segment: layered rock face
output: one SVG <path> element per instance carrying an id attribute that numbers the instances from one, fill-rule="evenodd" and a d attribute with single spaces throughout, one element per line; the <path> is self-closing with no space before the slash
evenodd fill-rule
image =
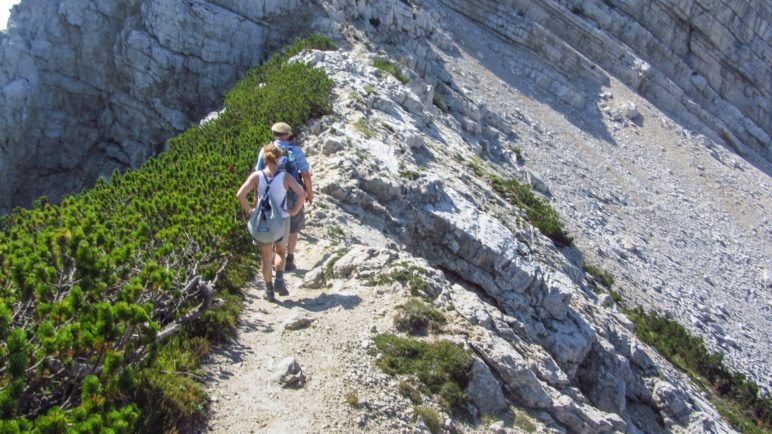
<path id="1" fill-rule="evenodd" d="M 16 205 L 28 205 L 40 194 L 56 199 L 120 168 L 135 167 L 162 148 L 164 140 L 216 106 L 222 92 L 241 74 L 289 39 L 314 29 L 337 32 L 336 23 L 374 16 L 387 27 L 399 16 L 384 16 L 390 9 L 383 5 L 338 0 L 330 2 L 214 0 L 187 2 L 136 0 L 62 3 L 26 0 L 16 7 L 8 32 L 0 35 L 0 135 L 0 213 Z M 600 3 L 576 0 L 548 1 L 471 2 L 443 0 L 440 6 L 452 8 L 513 43 L 527 47 L 567 77 L 581 77 L 582 85 L 564 83 L 565 79 L 540 70 L 531 71 L 536 81 L 579 109 L 592 104 L 596 95 L 586 92 L 607 82 L 607 77 L 596 65 L 635 89 L 659 107 L 695 128 L 705 129 L 742 153 L 758 154 L 769 161 L 772 129 L 770 9 L 766 2 L 696 1 L 659 1 L 645 5 L 613 0 Z M 423 24 L 424 28 L 438 25 L 436 21 Z"/>
<path id="2" fill-rule="evenodd" d="M 315 8 L 296 0 L 253 3 L 248 1 L 230 0 L 182 2 L 174 1 L 116 0 L 57 2 L 38 0 L 25 0 L 14 9 L 8 31 L 0 34 L 0 213 L 14 206 L 27 206 L 40 194 L 55 200 L 119 169 L 138 166 L 149 156 L 159 152 L 168 137 L 187 128 L 195 121 L 222 103 L 222 93 L 249 68 L 264 60 L 266 56 L 305 30 L 305 25 L 317 14 Z"/>
<path id="3" fill-rule="evenodd" d="M 445 4 L 515 44 L 526 46 L 569 77 L 578 76 L 597 85 L 605 85 L 607 78 L 596 66 L 628 85 L 661 109 L 694 128 L 706 124 L 714 137 L 722 139 L 742 154 L 753 153 L 768 161 L 772 158 L 772 87 L 772 9 L 767 2 L 673 0 L 639 3 L 612 0 L 601 2 L 575 0 L 553 1 L 486 1 L 473 3 L 455 0 L 443 0 Z M 568 101 L 579 108 L 590 102 L 585 98 L 571 97 Z"/>

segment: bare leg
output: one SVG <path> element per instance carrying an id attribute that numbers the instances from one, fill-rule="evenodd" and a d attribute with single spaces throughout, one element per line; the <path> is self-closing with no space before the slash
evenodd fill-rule
<path id="1" fill-rule="evenodd" d="M 261 247 L 262 271 L 264 281 L 268 283 L 272 282 L 272 277 L 271 262 L 273 255 L 272 245 L 268 244 Z"/>
<path id="2" fill-rule="evenodd" d="M 274 264 L 276 271 L 284 271 L 285 265 L 285 246 L 282 244 L 275 244 L 275 251 Z"/>
<path id="3" fill-rule="evenodd" d="M 299 232 L 295 232 L 297 233 L 291 233 L 288 240 L 287 253 L 289 255 L 293 255 L 295 251 L 296 245 L 298 241 L 299 236 Z"/>

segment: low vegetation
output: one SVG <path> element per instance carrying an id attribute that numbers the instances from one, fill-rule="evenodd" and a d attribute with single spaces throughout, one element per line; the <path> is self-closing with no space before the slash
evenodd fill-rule
<path id="1" fill-rule="evenodd" d="M 353 408 L 359 408 L 360 406 L 360 400 L 357 392 L 355 391 L 350 391 L 345 394 L 344 399 L 347 404 Z"/>
<path id="2" fill-rule="evenodd" d="M 420 267 L 405 263 L 390 272 L 378 275 L 370 284 L 375 285 L 385 285 L 397 282 L 406 286 L 412 296 L 417 296 L 426 297 L 428 294 L 429 286 L 424 277 L 425 270 Z"/>
<path id="3" fill-rule="evenodd" d="M 374 338 L 375 346 L 382 355 L 375 363 L 385 372 L 394 375 L 415 375 L 421 382 L 427 392 L 438 397 L 441 404 L 450 411 L 462 414 L 466 411 L 467 398 L 464 391 L 471 377 L 471 371 L 473 359 L 470 353 L 464 350 L 457 345 L 447 341 L 427 342 L 413 338 L 406 338 L 391 334 L 381 334 Z"/>
<path id="4" fill-rule="evenodd" d="M 333 277 L 333 268 L 336 262 L 348 252 L 345 250 L 341 250 L 334 254 L 334 255 L 330 260 L 326 262 L 324 270 L 324 275 L 325 281 L 330 281 Z"/>
<path id="5" fill-rule="evenodd" d="M 497 193 L 511 204 L 526 211 L 528 221 L 554 242 L 558 246 L 567 246 L 573 244 L 573 239 L 568 233 L 556 211 L 547 200 L 534 193 L 529 186 L 513 178 L 504 178 L 485 169 L 480 161 L 474 160 L 467 161 L 458 154 L 455 159 L 460 162 L 466 162 L 467 166 L 478 176 L 486 180 Z"/>
<path id="6" fill-rule="evenodd" d="M 605 286 L 610 289 L 612 288 L 615 282 L 613 275 L 606 271 L 601 269 L 593 264 L 585 263 L 583 266 L 584 271 L 592 275 L 595 279 Z"/>
<path id="7" fill-rule="evenodd" d="M 361 133 L 366 139 L 370 139 L 376 136 L 375 132 L 368 124 L 365 118 L 359 118 L 353 125 L 355 129 Z"/>
<path id="8" fill-rule="evenodd" d="M 432 408 L 428 406 L 420 405 L 416 405 L 413 409 L 414 413 L 417 418 L 421 418 L 425 424 L 432 434 L 440 433 L 440 428 L 441 428 L 439 416 L 437 412 Z"/>
<path id="9" fill-rule="evenodd" d="M 448 111 L 448 108 L 445 102 L 443 95 L 439 93 L 435 92 L 432 99 L 433 105 L 439 108 L 441 111 L 446 112 Z"/>
<path id="10" fill-rule="evenodd" d="M 375 58 L 372 65 L 379 69 L 392 75 L 403 84 L 407 84 L 409 81 L 409 77 L 405 75 L 397 65 L 383 58 Z"/>
<path id="11" fill-rule="evenodd" d="M 196 372 L 200 360 L 209 348 L 208 340 L 221 338 L 233 329 L 239 310 L 239 289 L 255 268 L 254 250 L 234 193 L 253 166 L 259 145 L 270 140 L 270 124 L 280 120 L 296 125 L 329 112 L 332 83 L 323 71 L 286 59 L 306 48 L 332 48 L 330 39 L 314 36 L 297 42 L 245 76 L 225 97 L 225 111 L 219 118 L 200 127 L 194 127 L 169 141 L 168 150 L 134 170 L 114 174 L 109 181 L 99 180 L 92 189 L 68 197 L 55 206 L 40 198 L 31 210 L 17 209 L 4 218 L 0 232 L 0 432 L 139 432 L 182 431 L 205 412 L 206 400 Z M 200 314 L 203 306 L 221 306 Z M 216 299 L 202 297 L 214 289 Z"/>
<path id="12" fill-rule="evenodd" d="M 441 332 L 444 325 L 447 321 L 442 313 L 418 299 L 411 299 L 406 303 L 397 307 L 397 312 L 394 319 L 394 323 L 397 330 L 403 332 L 413 335 L 426 335 L 428 330 L 434 333 Z"/>
<path id="13" fill-rule="evenodd" d="M 401 395 L 409 399 L 414 404 L 422 404 L 423 400 L 421 395 L 420 388 L 415 382 L 412 378 L 400 381 L 398 388 Z"/>
<path id="14" fill-rule="evenodd" d="M 768 396 L 762 396 L 757 385 L 746 378 L 743 374 L 733 373 L 726 367 L 720 354 L 710 353 L 706 347 L 702 338 L 693 336 L 677 322 L 653 312 L 648 313 L 639 307 L 626 312 L 635 325 L 635 332 L 642 341 L 656 348 L 665 358 L 685 372 L 696 382 L 710 392 L 712 399 L 720 413 L 736 427 L 745 433 L 758 433 L 769 432 L 772 428 L 772 399 Z"/>

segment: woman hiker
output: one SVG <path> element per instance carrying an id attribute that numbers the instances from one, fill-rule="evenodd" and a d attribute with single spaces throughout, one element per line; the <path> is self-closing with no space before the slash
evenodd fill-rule
<path id="1" fill-rule="evenodd" d="M 289 239 L 290 225 L 290 217 L 298 214 L 302 208 L 306 195 L 303 189 L 295 179 L 279 169 L 279 163 L 283 153 L 276 144 L 270 143 L 263 147 L 261 154 L 264 159 L 264 168 L 257 170 L 249 175 L 237 192 L 237 196 L 243 210 L 251 215 L 255 210 L 248 204 L 247 195 L 250 190 L 255 190 L 255 204 L 267 189 L 277 204 L 283 204 L 282 214 L 284 221 L 284 232 L 282 238 L 273 243 L 261 244 L 262 272 L 265 283 L 265 298 L 270 301 L 274 301 L 274 289 L 281 296 L 289 295 L 283 275 L 284 271 L 286 246 Z M 292 208 L 288 210 L 285 199 L 290 189 L 298 198 Z M 272 284 L 272 261 L 276 269 L 276 280 Z M 274 248 L 277 257 L 274 262 Z M 268 189 L 269 183 L 273 188 Z"/>
<path id="2" fill-rule="evenodd" d="M 274 139 L 273 143 L 281 149 L 284 155 L 279 164 L 279 169 L 288 173 L 305 189 L 305 201 L 311 204 L 313 200 L 312 182 L 310 168 L 302 149 L 296 145 L 289 137 L 294 137 L 290 126 L 282 121 L 272 125 L 271 131 Z M 286 270 L 291 271 L 296 269 L 294 261 L 294 254 L 300 231 L 305 227 L 305 216 L 302 198 L 296 198 L 291 190 L 288 197 L 288 206 L 292 206 L 296 202 L 301 202 L 301 211 L 290 218 L 290 233 L 287 247 Z M 263 170 L 264 164 L 262 150 L 258 157 L 255 171 Z"/>

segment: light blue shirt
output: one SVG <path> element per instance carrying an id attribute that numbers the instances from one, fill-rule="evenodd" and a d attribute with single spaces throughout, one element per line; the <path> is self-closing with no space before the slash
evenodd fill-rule
<path id="1" fill-rule="evenodd" d="M 287 160 L 286 152 L 288 148 L 291 150 L 295 158 L 295 166 L 297 167 L 297 171 L 302 172 L 309 172 L 310 168 L 305 156 L 301 148 L 286 141 L 281 141 L 277 140 L 272 142 L 279 147 L 285 155 L 283 155 L 279 163 L 279 169 L 284 171 Z M 255 169 L 257 171 L 264 169 L 265 165 L 262 148 L 259 153 Z M 294 178 L 299 179 L 299 173 L 290 173 Z"/>

